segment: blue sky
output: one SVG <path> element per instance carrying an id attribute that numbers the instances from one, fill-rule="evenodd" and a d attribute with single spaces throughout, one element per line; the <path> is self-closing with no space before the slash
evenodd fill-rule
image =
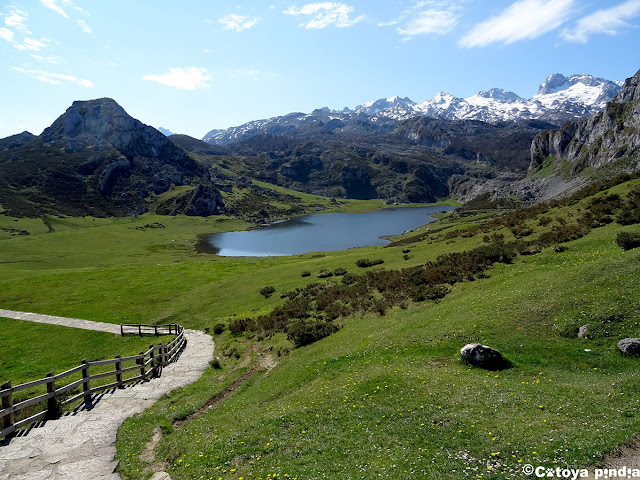
<path id="1" fill-rule="evenodd" d="M 338 2 L 185 0 L 16 0 L 0 2 L 0 138 L 26 130 L 38 135 L 75 101 L 110 96 L 142 122 L 200 138 L 212 128 L 225 128 L 253 120 L 299 111 L 308 112 L 323 106 L 340 109 L 396 94 L 420 102 L 443 90 L 462 98 L 497 86 L 527 98 L 535 94 L 540 83 L 551 73 L 587 73 L 613 80 L 623 80 L 640 69 L 640 0 L 346 0 Z"/>

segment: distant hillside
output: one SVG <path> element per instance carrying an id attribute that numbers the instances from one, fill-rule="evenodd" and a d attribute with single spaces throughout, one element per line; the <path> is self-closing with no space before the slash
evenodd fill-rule
<path id="1" fill-rule="evenodd" d="M 118 216 L 139 214 L 148 210 L 145 199 L 151 195 L 166 192 L 173 185 L 184 185 L 206 183 L 208 179 L 208 170 L 193 159 L 181 148 L 158 131 L 131 117 L 113 99 L 103 98 L 95 100 L 74 102 L 72 106 L 38 137 L 26 133 L 0 140 L 0 203 L 7 213 L 17 216 L 36 216 L 45 213 L 62 213 L 72 215 Z"/>
<path id="2" fill-rule="evenodd" d="M 168 138 L 187 152 L 209 155 L 224 155 L 229 153 L 229 150 L 223 147 L 211 144 L 183 134 L 172 134 L 168 136 Z"/>
<path id="3" fill-rule="evenodd" d="M 615 176 L 624 173 L 630 173 L 640 169 L 640 70 L 634 76 L 626 80 L 621 90 L 603 111 L 581 121 L 568 122 L 559 129 L 544 131 L 537 135 L 531 144 L 531 162 L 528 176 L 513 187 L 512 192 L 525 199 L 544 200 L 571 193 L 592 181 Z"/>

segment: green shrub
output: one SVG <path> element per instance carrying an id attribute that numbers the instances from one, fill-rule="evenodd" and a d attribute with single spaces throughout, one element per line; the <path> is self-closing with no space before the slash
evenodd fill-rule
<path id="1" fill-rule="evenodd" d="M 335 276 L 345 276 L 343 275 L 347 274 L 347 270 L 343 268 L 340 267 L 336 269 L 333 272 Z"/>
<path id="2" fill-rule="evenodd" d="M 256 321 L 250 318 L 244 318 L 240 319 L 236 319 L 229 325 L 229 329 L 231 333 L 235 335 L 239 335 L 245 332 L 256 331 L 257 327 Z"/>
<path id="3" fill-rule="evenodd" d="M 640 247 L 640 232 L 620 232 L 616 238 L 616 242 L 619 246 L 625 250 L 629 250 L 635 248 Z"/>
<path id="4" fill-rule="evenodd" d="M 275 288 L 272 286 L 265 286 L 260 290 L 260 294 L 264 296 L 265 298 L 269 298 L 275 291 Z"/>
<path id="5" fill-rule="evenodd" d="M 329 271 L 325 270 L 323 270 L 316 274 L 317 279 L 318 278 L 328 278 L 333 276 L 333 273 Z"/>
<path id="6" fill-rule="evenodd" d="M 358 267 L 363 268 L 371 267 L 372 266 L 382 264 L 384 263 L 384 260 L 380 259 L 374 260 L 365 259 L 361 259 L 355 262 L 355 263 Z"/>
<path id="7" fill-rule="evenodd" d="M 297 347 L 309 345 L 336 332 L 338 328 L 336 325 L 330 322 L 315 320 L 310 321 L 298 320 L 289 325 L 287 329 L 287 338 Z"/>
<path id="8" fill-rule="evenodd" d="M 304 271 L 301 273 L 301 277 L 308 277 L 312 274 L 308 271 Z"/>

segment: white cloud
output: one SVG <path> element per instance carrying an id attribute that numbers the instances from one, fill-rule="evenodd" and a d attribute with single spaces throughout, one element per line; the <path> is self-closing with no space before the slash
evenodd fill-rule
<path id="1" fill-rule="evenodd" d="M 14 36 L 14 32 L 4 27 L 0 27 L 0 38 L 12 43 L 15 43 Z"/>
<path id="2" fill-rule="evenodd" d="M 83 32 L 87 33 L 91 33 L 92 31 L 91 29 L 84 20 L 78 20 L 77 23 L 83 31 Z"/>
<path id="3" fill-rule="evenodd" d="M 312 17 L 308 23 L 299 25 L 307 29 L 323 29 L 331 25 L 338 27 L 350 27 L 364 19 L 364 15 L 352 19 L 348 17 L 354 11 L 353 7 L 345 4 L 330 2 L 323 2 L 319 3 L 313 3 L 307 4 L 301 7 L 290 7 L 282 12 L 287 15 L 306 15 Z"/>
<path id="4" fill-rule="evenodd" d="M 579 20 L 574 28 L 570 29 L 565 29 L 562 33 L 562 37 L 567 40 L 578 43 L 586 43 L 590 34 L 604 34 L 612 36 L 617 34 L 623 28 L 629 25 L 624 21 L 640 14 L 640 0 L 630 0 L 615 7 L 599 10 Z"/>
<path id="5" fill-rule="evenodd" d="M 472 47 L 485 46 L 492 43 L 499 42 L 509 44 L 520 40 L 536 38 L 557 28 L 564 23 L 573 12 L 575 0 L 518 0 L 499 15 L 477 25 L 466 35 L 460 40 L 459 45 L 466 47 Z"/>
<path id="6" fill-rule="evenodd" d="M 10 13 L 5 15 L 5 24 L 7 27 L 11 27 L 29 34 L 31 33 L 28 29 L 28 13 L 20 10 L 12 6 L 9 7 Z"/>
<path id="7" fill-rule="evenodd" d="M 209 87 L 209 82 L 212 78 L 206 68 L 189 67 L 187 68 L 171 68 L 168 73 L 161 75 L 146 75 L 142 78 L 146 80 L 158 82 L 166 86 L 181 89 L 192 90 Z"/>
<path id="8" fill-rule="evenodd" d="M 376 23 L 380 27 L 393 26 L 397 26 L 396 30 L 398 34 L 404 36 L 406 41 L 416 35 L 435 34 L 445 34 L 452 30 L 456 25 L 462 11 L 467 0 L 413 0 L 413 5 L 409 8 L 405 10 L 395 19 L 388 21 Z"/>
<path id="9" fill-rule="evenodd" d="M 32 54 L 31 53 L 30 57 L 40 61 L 52 64 L 58 64 L 62 63 L 62 59 L 59 57 L 55 56 L 50 56 L 44 57 L 40 55 Z"/>
<path id="10" fill-rule="evenodd" d="M 452 11 L 446 10 L 427 9 L 421 12 L 403 26 L 397 28 L 397 32 L 401 35 L 408 37 L 424 34 L 446 34 L 457 25 L 457 17 Z"/>
<path id="11" fill-rule="evenodd" d="M 256 17 L 250 17 L 234 14 L 229 14 L 218 20 L 223 25 L 225 30 L 232 30 L 237 32 L 248 29 L 252 27 L 258 23 L 260 19 Z"/>
<path id="12" fill-rule="evenodd" d="M 21 44 L 16 43 L 13 47 L 23 51 L 39 51 L 44 48 L 51 46 L 50 41 L 43 37 L 39 40 L 27 37 L 26 36 Z"/>
<path id="13" fill-rule="evenodd" d="M 57 85 L 61 84 L 63 82 L 72 82 L 82 87 L 89 88 L 94 87 L 94 83 L 89 80 L 80 79 L 72 75 L 65 74 L 61 74 L 39 70 L 35 70 L 33 69 L 29 70 L 18 67 L 10 67 L 10 70 L 24 73 L 30 77 L 46 83 Z"/>
<path id="14" fill-rule="evenodd" d="M 68 13 L 65 10 L 66 7 L 73 7 L 73 3 L 72 0 L 40 0 L 43 6 L 52 10 L 68 19 L 69 17 Z"/>

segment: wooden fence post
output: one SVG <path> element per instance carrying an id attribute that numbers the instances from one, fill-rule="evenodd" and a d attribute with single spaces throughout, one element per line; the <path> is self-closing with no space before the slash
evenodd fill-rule
<path id="1" fill-rule="evenodd" d="M 117 388 L 121 389 L 122 388 L 123 388 L 122 378 L 121 367 L 121 360 L 120 362 L 121 356 L 116 354 L 115 358 L 117 361 L 115 362 L 116 376 Z"/>
<path id="2" fill-rule="evenodd" d="M 84 395 L 83 395 L 85 403 L 90 403 L 90 396 L 91 398 L 90 389 L 90 384 L 88 359 L 84 358 L 81 363 L 82 365 L 83 391 Z"/>
<path id="3" fill-rule="evenodd" d="M 160 366 L 164 366 L 164 360 L 165 362 L 164 355 L 164 348 L 162 342 L 158 345 L 159 360 L 159 364 Z"/>
<path id="4" fill-rule="evenodd" d="M 121 334 L 121 336 L 125 337 L 124 336 L 124 329 L 123 324 L 120 324 Z"/>
<path id="5" fill-rule="evenodd" d="M 151 377 L 154 378 L 158 377 L 157 372 L 158 367 L 157 366 L 157 362 L 155 358 L 155 349 L 153 344 L 149 346 L 150 354 L 150 370 L 152 373 Z"/>
<path id="6" fill-rule="evenodd" d="M 51 380 L 46 383 L 46 389 L 49 396 L 47 400 L 46 414 L 45 419 L 52 420 L 58 418 L 60 413 L 56 400 L 55 395 L 55 381 L 54 372 L 52 371 L 46 374 L 46 378 Z"/>
<path id="7" fill-rule="evenodd" d="M 5 429 L 11 427 L 15 424 L 15 413 L 10 413 L 3 418 L 2 428 Z M 8 395 L 2 398 L 2 409 L 9 408 L 13 406 L 13 395 L 11 390 Z M 11 381 L 8 381 L 0 387 L 1 390 L 11 389 Z"/>
<path id="8" fill-rule="evenodd" d="M 140 358 L 136 361 L 139 363 L 140 367 L 140 374 L 142 378 L 142 380 L 145 380 L 145 356 L 144 352 L 140 352 Z"/>
<path id="9" fill-rule="evenodd" d="M 139 334 L 139 336 L 142 336 L 142 326 L 140 323 L 138 326 Z"/>
<path id="10" fill-rule="evenodd" d="M 154 330 L 155 336 L 158 336 L 158 328 L 157 324 L 155 325 L 154 326 Z"/>

